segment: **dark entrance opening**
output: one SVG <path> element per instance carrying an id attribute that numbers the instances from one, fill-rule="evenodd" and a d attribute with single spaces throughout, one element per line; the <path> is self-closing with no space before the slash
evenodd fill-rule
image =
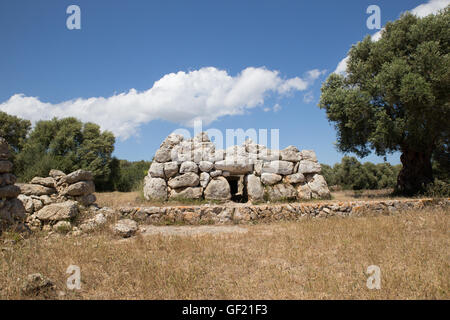
<path id="1" fill-rule="evenodd" d="M 246 203 L 248 201 L 248 197 L 246 187 L 244 183 L 244 176 L 230 176 L 226 178 L 230 186 L 231 200 L 234 202 L 242 203 Z"/>

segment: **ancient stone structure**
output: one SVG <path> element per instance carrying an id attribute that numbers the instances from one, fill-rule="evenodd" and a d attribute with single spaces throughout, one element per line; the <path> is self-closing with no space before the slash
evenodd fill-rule
<path id="1" fill-rule="evenodd" d="M 21 202 L 16 198 L 20 193 L 20 188 L 15 185 L 16 180 L 16 176 L 12 174 L 13 164 L 9 161 L 10 153 L 8 144 L 4 138 L 0 137 L 0 232 L 7 227 L 22 225 L 26 217 L 25 210 Z"/>
<path id="2" fill-rule="evenodd" d="M 18 197 L 25 209 L 27 216 L 27 223 L 33 229 L 41 229 L 45 224 L 55 229 L 68 230 L 72 228 L 69 221 L 79 214 L 80 205 L 87 208 L 96 201 L 94 193 L 95 189 L 92 173 L 88 171 L 78 170 L 66 175 L 64 172 L 52 169 L 49 174 L 49 177 L 35 177 L 27 184 L 18 184 L 20 193 Z"/>
<path id="3" fill-rule="evenodd" d="M 214 144 L 209 139 L 207 133 L 203 132 L 191 139 L 184 139 L 182 135 L 172 134 L 165 139 L 156 152 L 148 173 L 144 182 L 144 197 L 149 200 L 163 200 L 184 198 L 191 199 L 224 200 L 232 200 L 237 202 L 258 201 L 277 201 L 281 200 L 329 198 L 330 194 L 326 181 L 320 174 L 321 167 L 317 160 L 314 151 L 308 150 L 299 151 L 296 147 L 290 146 L 283 150 L 271 150 L 248 139 L 242 146 L 233 146 L 225 150 L 216 150 Z"/>

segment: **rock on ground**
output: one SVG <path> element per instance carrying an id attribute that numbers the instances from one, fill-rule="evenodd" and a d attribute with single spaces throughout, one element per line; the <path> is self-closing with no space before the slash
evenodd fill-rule
<path id="1" fill-rule="evenodd" d="M 36 218 L 42 221 L 55 221 L 66 220 L 70 219 L 74 217 L 78 214 L 78 207 L 77 202 L 73 201 L 65 201 L 65 202 L 51 204 L 44 207 L 36 213 Z"/>
<path id="2" fill-rule="evenodd" d="M 136 221 L 129 219 L 125 219 L 118 221 L 112 228 L 113 232 L 118 235 L 125 238 L 130 237 L 134 235 L 138 229 L 138 225 Z"/>

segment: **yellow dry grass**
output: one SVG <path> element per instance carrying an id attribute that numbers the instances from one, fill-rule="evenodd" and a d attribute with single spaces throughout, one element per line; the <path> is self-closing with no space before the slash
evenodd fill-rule
<path id="1" fill-rule="evenodd" d="M 307 219 L 300 221 L 246 226 L 248 233 L 208 234 L 193 236 L 138 236 L 125 241 L 118 241 L 106 229 L 85 237 L 58 237 L 45 240 L 43 235 L 36 235 L 15 244 L 3 243 L 0 255 L 0 299 L 18 299 L 27 298 L 20 293 L 20 285 L 27 274 L 39 272 L 53 280 L 58 290 L 66 292 L 62 299 L 450 299 L 449 255 L 450 235 L 448 210 L 438 209 L 427 209 L 419 211 L 410 211 L 388 216 L 316 219 Z M 81 268 L 81 291 L 66 290 L 66 269 L 71 263 Z M 366 270 L 371 264 L 381 267 L 381 290 L 369 290 L 366 286 L 367 277 Z M 4 234 L 2 240 L 12 236 Z"/>

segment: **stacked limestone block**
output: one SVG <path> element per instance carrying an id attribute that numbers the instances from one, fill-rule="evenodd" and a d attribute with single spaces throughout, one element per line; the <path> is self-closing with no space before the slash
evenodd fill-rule
<path id="1" fill-rule="evenodd" d="M 162 200 L 182 198 L 195 199 L 230 200 L 233 196 L 246 195 L 250 201 L 269 200 L 273 201 L 295 199 L 329 198 L 330 194 L 325 179 L 320 174 L 321 168 L 313 151 L 306 150 L 300 151 L 295 147 L 291 146 L 283 150 L 271 150 L 248 139 L 242 146 L 233 146 L 225 150 L 216 150 L 214 145 L 209 139 L 206 133 L 202 132 L 192 139 L 184 139 L 182 135 L 172 134 L 165 139 L 156 153 L 144 183 L 144 197 L 149 200 Z M 233 188 L 229 185 L 233 182 Z"/>
<path id="2" fill-rule="evenodd" d="M 15 185 L 16 179 L 15 175 L 12 174 L 13 164 L 9 161 L 10 155 L 8 143 L 4 138 L 0 137 L 0 232 L 8 227 L 15 225 L 19 225 L 23 223 L 26 216 L 24 208 L 21 202 L 17 198 L 21 190 Z"/>
<path id="3" fill-rule="evenodd" d="M 70 228 L 68 222 L 79 213 L 79 205 L 86 207 L 94 203 L 96 199 L 94 194 L 95 190 L 92 173 L 88 171 L 78 170 L 67 175 L 61 171 L 52 169 L 49 174 L 49 177 L 35 177 L 27 184 L 20 184 L 20 195 L 18 197 L 23 204 L 27 214 L 27 221 L 32 229 L 39 229 L 45 225 L 56 226 L 64 225 Z"/>

